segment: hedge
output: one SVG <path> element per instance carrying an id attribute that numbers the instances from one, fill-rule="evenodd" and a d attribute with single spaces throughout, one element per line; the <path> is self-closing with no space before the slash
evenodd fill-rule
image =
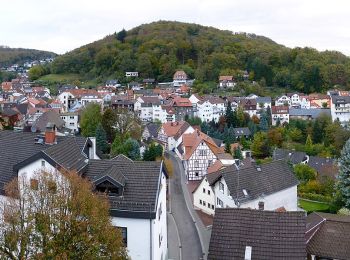
<path id="1" fill-rule="evenodd" d="M 312 193 L 300 193 L 298 194 L 300 198 L 307 199 L 315 201 L 323 202 L 327 203 L 331 203 L 332 202 L 332 198 L 331 197 L 318 194 Z"/>

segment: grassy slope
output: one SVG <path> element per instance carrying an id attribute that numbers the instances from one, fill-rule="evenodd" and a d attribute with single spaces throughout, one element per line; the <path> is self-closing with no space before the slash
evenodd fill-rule
<path id="1" fill-rule="evenodd" d="M 324 211 L 322 212 L 329 210 L 330 205 L 325 203 L 319 202 L 314 202 L 308 201 L 301 199 L 299 199 L 298 204 L 299 202 L 299 207 L 303 208 L 308 213 L 310 213 L 316 211 Z"/>

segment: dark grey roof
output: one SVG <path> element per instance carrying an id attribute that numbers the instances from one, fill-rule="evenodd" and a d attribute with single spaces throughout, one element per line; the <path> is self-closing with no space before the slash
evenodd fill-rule
<path id="1" fill-rule="evenodd" d="M 332 102 L 332 103 L 336 105 L 341 104 L 346 104 L 350 103 L 350 96 L 333 96 L 335 95 L 331 96 Z"/>
<path id="2" fill-rule="evenodd" d="M 160 127 L 160 125 L 155 123 L 150 123 L 145 126 L 148 130 L 151 136 L 153 137 L 157 137 L 158 135 L 158 131 Z"/>
<path id="3" fill-rule="evenodd" d="M 237 137 L 238 136 L 247 136 L 251 135 L 251 132 L 249 128 L 248 127 L 245 127 L 241 128 L 233 128 L 235 136 Z"/>
<path id="4" fill-rule="evenodd" d="M 324 158 L 316 156 L 310 156 L 309 159 L 308 165 L 313 168 L 318 172 L 320 172 L 322 171 L 324 167 L 331 167 L 335 165 L 336 164 L 336 160 L 329 158 Z"/>
<path id="5" fill-rule="evenodd" d="M 219 171 L 224 179 L 234 200 L 243 203 L 247 201 L 254 200 L 262 196 L 268 195 L 294 186 L 298 184 L 298 182 L 288 164 L 283 160 L 273 161 L 273 162 L 260 165 L 259 166 L 255 165 L 245 168 L 240 169 L 239 173 L 234 165 L 230 166 Z M 243 188 L 248 194 L 247 196 L 243 192 Z"/>
<path id="6" fill-rule="evenodd" d="M 223 145 L 223 140 L 217 139 L 212 137 L 212 139 L 217 146 L 220 147 L 221 147 L 222 143 Z"/>
<path id="7" fill-rule="evenodd" d="M 283 212 L 263 211 L 239 208 L 227 208 L 223 209 L 217 208 L 215 214 L 209 248 L 208 260 L 222 260 L 245 259 L 245 252 L 247 246 L 251 247 L 251 260 L 275 260 L 288 259 L 293 260 L 306 260 L 305 239 L 305 212 Z"/>
<path id="8" fill-rule="evenodd" d="M 161 162 L 150 162 L 134 161 L 120 157 L 117 157 L 113 160 L 90 160 L 84 175 L 91 180 L 95 180 L 105 174 L 112 169 L 118 169 L 119 179 L 121 176 L 121 172 L 124 177 L 125 184 L 123 196 L 117 197 L 110 196 L 111 210 L 111 214 L 114 214 L 118 216 L 126 212 L 135 212 L 142 213 L 148 217 L 155 215 L 158 193 L 160 188 L 159 183 L 161 176 Z"/>
<path id="9" fill-rule="evenodd" d="M 54 160 L 57 164 L 67 170 L 73 170 L 80 171 L 84 167 L 86 167 L 87 163 L 87 157 L 82 151 L 79 146 L 74 137 L 70 137 L 60 142 L 56 145 L 51 146 L 43 151 L 44 153 Z"/>
<path id="10" fill-rule="evenodd" d="M 99 176 L 98 174 L 93 181 L 94 183 L 98 182 L 98 180 L 102 179 L 102 178 L 107 176 L 111 178 L 116 182 L 120 184 L 121 186 L 125 186 L 126 178 L 122 172 L 122 170 L 119 166 L 119 165 L 114 164 L 104 172 L 102 170 Z"/>
<path id="11" fill-rule="evenodd" d="M 27 113 L 29 104 L 27 103 L 23 103 L 25 104 L 17 104 L 16 107 L 22 115 L 26 115 Z"/>
<path id="12" fill-rule="evenodd" d="M 66 162 L 63 157 L 71 148 L 71 141 L 65 143 L 65 147 L 61 155 L 55 156 L 55 152 L 53 149 L 56 145 L 36 144 L 35 139 L 38 134 L 30 133 L 7 131 L 0 131 L 0 194 L 4 193 L 3 189 L 5 184 L 12 180 L 17 174 L 13 167 L 20 163 L 42 152 L 43 151 L 48 150 L 48 156 L 52 156 L 54 158 L 67 166 L 70 160 Z M 79 153 L 86 150 L 85 149 L 87 142 L 87 138 L 79 137 L 72 137 L 58 136 L 57 139 L 58 145 L 65 140 L 70 139 L 68 140 L 75 139 L 76 144 L 79 148 Z M 78 151 L 74 148 L 73 146 L 74 151 Z"/>
<path id="13" fill-rule="evenodd" d="M 271 97 L 257 97 L 256 100 L 257 104 L 262 103 L 271 103 Z"/>
<path id="14" fill-rule="evenodd" d="M 273 159 L 275 160 L 279 160 L 283 159 L 284 160 L 289 161 L 293 164 L 298 164 L 306 160 L 307 156 L 308 155 L 304 152 L 295 151 L 284 149 L 276 148 L 274 151 L 273 155 Z"/>
<path id="15" fill-rule="evenodd" d="M 306 234 L 307 244 L 307 252 L 310 254 L 315 255 L 319 257 L 330 259 L 350 259 L 350 249 L 349 245 L 350 237 L 350 216 L 344 216 L 333 214 L 323 213 L 317 212 L 309 215 L 306 220 L 307 222 L 307 230 Z"/>
<path id="16" fill-rule="evenodd" d="M 55 125 L 57 129 L 60 129 L 64 127 L 65 123 L 65 121 L 61 118 L 59 114 L 52 110 L 50 110 L 48 111 L 43 113 L 33 124 L 33 125 L 36 129 L 37 130 L 41 132 L 45 130 L 48 123 L 51 123 Z"/>
<path id="17" fill-rule="evenodd" d="M 329 115 L 330 117 L 331 113 L 330 109 L 311 108 L 310 109 L 296 108 L 290 108 L 289 111 L 289 115 L 292 116 L 308 116 L 314 119 L 318 117 L 323 114 Z"/>

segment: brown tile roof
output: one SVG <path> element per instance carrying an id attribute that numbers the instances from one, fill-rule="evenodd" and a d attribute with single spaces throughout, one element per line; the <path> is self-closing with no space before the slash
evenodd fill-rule
<path id="1" fill-rule="evenodd" d="M 193 106 L 190 100 L 188 99 L 190 98 L 184 98 L 176 96 L 173 101 L 173 106 L 180 107 L 191 107 Z"/>
<path id="2" fill-rule="evenodd" d="M 271 110 L 272 114 L 288 114 L 289 112 L 289 107 L 287 106 L 272 106 Z"/>
<path id="3" fill-rule="evenodd" d="M 219 171 L 223 166 L 223 165 L 220 160 L 216 160 L 214 164 L 212 164 L 209 168 L 208 166 L 207 173 L 209 174 Z"/>
<path id="4" fill-rule="evenodd" d="M 182 70 L 178 70 L 180 71 L 176 71 L 173 77 L 173 79 L 187 79 L 187 74 Z"/>
<path id="5" fill-rule="evenodd" d="M 245 259 L 245 252 L 247 246 L 251 247 L 251 260 L 279 260 L 283 259 L 298 260 L 306 260 L 305 239 L 305 212 L 284 212 L 266 211 L 237 208 L 216 208 L 209 248 L 208 260 L 220 260 Z"/>
<path id="6" fill-rule="evenodd" d="M 219 79 L 219 81 L 232 81 L 233 80 L 233 76 L 220 76 Z"/>
<path id="7" fill-rule="evenodd" d="M 188 160 L 196 149 L 197 147 L 203 140 L 215 155 L 221 152 L 219 148 L 216 144 L 212 138 L 202 132 L 197 130 L 192 133 L 183 135 L 183 146 L 185 147 L 185 151 L 184 160 Z"/>
<path id="8" fill-rule="evenodd" d="M 306 234 L 307 242 L 307 252 L 310 254 L 325 258 L 338 259 L 350 259 L 350 248 L 349 244 L 350 238 L 350 216 L 344 216 L 333 214 L 323 213 L 317 212 L 309 215 L 306 220 L 307 222 L 307 230 Z"/>
<path id="9" fill-rule="evenodd" d="M 183 121 L 179 121 L 177 122 L 167 122 L 162 124 L 162 126 L 166 135 L 169 137 L 174 137 L 180 134 L 181 135 L 185 132 L 190 125 L 187 122 Z"/>

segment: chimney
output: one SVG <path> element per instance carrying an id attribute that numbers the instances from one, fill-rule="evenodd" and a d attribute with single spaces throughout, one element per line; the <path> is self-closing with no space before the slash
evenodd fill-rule
<path id="1" fill-rule="evenodd" d="M 245 251 L 245 255 L 244 260 L 251 260 L 252 251 L 252 247 L 250 246 L 246 246 Z"/>
<path id="2" fill-rule="evenodd" d="M 45 134 L 45 144 L 49 144 L 52 145 L 57 143 L 56 140 L 56 129 L 54 124 L 50 123 L 48 123 L 46 127 Z"/>

